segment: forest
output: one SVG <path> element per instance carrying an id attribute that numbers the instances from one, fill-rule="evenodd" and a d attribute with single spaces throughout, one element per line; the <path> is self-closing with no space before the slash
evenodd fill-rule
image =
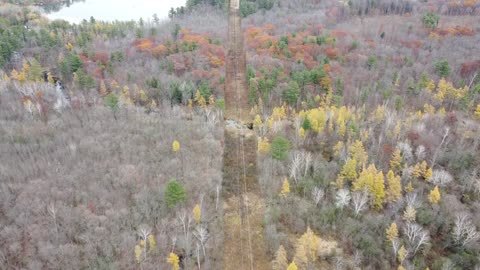
<path id="1" fill-rule="evenodd" d="M 264 243 L 252 269 L 292 270 L 337 269 L 480 270 L 480 3 L 475 0 L 375 0 L 241 0 L 240 9 L 247 64 L 248 101 L 257 147 L 256 152 L 259 197 L 248 198 L 258 206 L 258 234 Z M 165 21 L 156 16 L 136 21 L 102 21 L 92 17 L 76 25 L 63 20 L 49 21 L 38 8 L 39 1 L 7 1 L 0 3 L 0 269 L 226 269 L 229 225 L 236 221 L 229 216 L 223 172 L 225 88 L 228 47 L 228 0 L 188 0 L 184 7 L 171 9 Z M 45 1 L 41 3 L 58 9 L 70 1 Z"/>

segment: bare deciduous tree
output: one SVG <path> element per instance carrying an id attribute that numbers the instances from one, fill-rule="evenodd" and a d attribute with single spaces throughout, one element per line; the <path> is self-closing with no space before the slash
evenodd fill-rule
<path id="1" fill-rule="evenodd" d="M 358 216 L 362 211 L 367 209 L 368 207 L 369 195 L 367 190 L 365 190 L 361 192 L 354 192 L 352 195 L 352 207 L 356 216 Z"/>
<path id="2" fill-rule="evenodd" d="M 413 253 L 413 255 L 417 253 L 420 248 L 425 245 L 430 241 L 430 238 L 428 230 L 423 229 L 419 224 L 413 223 L 407 223 L 404 228 L 404 233 L 411 248 Z"/>
<path id="3" fill-rule="evenodd" d="M 193 233 L 194 236 L 198 241 L 201 246 L 204 258 L 206 255 L 205 248 L 205 244 L 207 241 L 209 237 L 208 231 L 202 226 L 198 226 Z"/>
<path id="4" fill-rule="evenodd" d="M 323 189 L 316 187 L 314 187 L 312 191 L 312 198 L 316 206 L 318 206 L 319 202 L 323 199 L 325 193 Z"/>
<path id="5" fill-rule="evenodd" d="M 452 175 L 448 172 L 444 170 L 434 170 L 430 179 L 428 180 L 432 183 L 441 187 L 448 185 L 449 183 L 453 181 L 453 179 Z"/>
<path id="6" fill-rule="evenodd" d="M 337 191 L 335 203 L 336 207 L 339 208 L 343 209 L 345 207 L 350 203 L 351 195 L 350 197 L 350 192 L 346 189 L 341 189 Z"/>
<path id="7" fill-rule="evenodd" d="M 476 229 L 475 225 L 472 223 L 470 215 L 466 213 L 461 213 L 456 215 L 454 226 L 452 231 L 452 235 L 456 243 L 462 246 L 466 246 L 480 239 L 480 233 Z"/>

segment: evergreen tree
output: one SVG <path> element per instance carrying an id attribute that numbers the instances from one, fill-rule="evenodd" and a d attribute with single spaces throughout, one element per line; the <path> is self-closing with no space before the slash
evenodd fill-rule
<path id="1" fill-rule="evenodd" d="M 279 136 L 272 141 L 271 148 L 272 157 L 277 160 L 285 160 L 287 157 L 288 151 L 290 148 L 290 143 L 286 138 Z"/>
<path id="2" fill-rule="evenodd" d="M 168 183 L 166 188 L 165 191 L 165 200 L 168 208 L 172 208 L 176 206 L 176 205 L 180 203 L 184 203 L 186 200 L 186 193 L 183 186 L 176 180 L 174 179 Z"/>

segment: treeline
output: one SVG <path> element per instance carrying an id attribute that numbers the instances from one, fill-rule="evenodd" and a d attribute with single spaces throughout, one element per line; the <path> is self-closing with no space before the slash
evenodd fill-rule
<path id="1" fill-rule="evenodd" d="M 273 8 L 275 4 L 280 2 L 277 0 L 240 0 L 240 12 L 243 17 L 247 17 L 247 16 L 255 13 L 259 10 L 269 10 Z M 223 9 L 228 6 L 228 0 L 187 0 L 186 6 L 179 7 L 175 9 L 173 7 L 169 12 L 169 17 L 171 18 L 185 14 L 186 11 L 191 10 L 196 6 L 204 4 L 209 5 Z"/>

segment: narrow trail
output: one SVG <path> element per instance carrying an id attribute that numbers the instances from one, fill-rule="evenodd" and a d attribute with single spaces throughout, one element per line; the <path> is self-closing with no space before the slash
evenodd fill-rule
<path id="1" fill-rule="evenodd" d="M 241 18 L 239 8 L 239 0 L 230 0 L 229 23 L 229 44 L 226 69 L 225 110 L 226 125 L 225 130 L 224 166 L 223 170 L 224 216 L 224 248 L 223 261 L 225 270 L 252 270 L 256 269 L 263 270 L 271 269 L 265 242 L 263 225 L 265 204 L 258 182 L 257 169 L 257 141 L 255 132 L 249 129 L 245 125 L 249 120 L 248 92 L 246 80 L 246 56 L 243 43 L 243 33 L 241 29 Z"/>

